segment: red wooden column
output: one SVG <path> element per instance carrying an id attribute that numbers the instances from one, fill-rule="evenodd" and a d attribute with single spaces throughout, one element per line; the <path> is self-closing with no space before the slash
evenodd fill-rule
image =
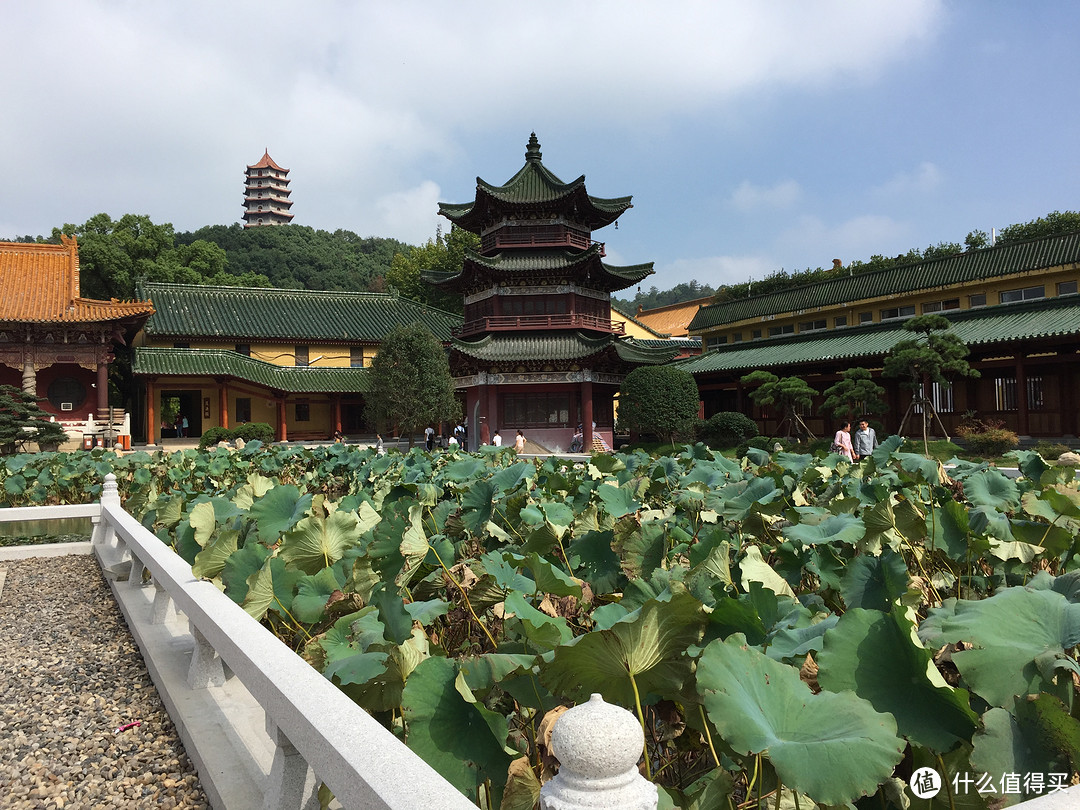
<path id="1" fill-rule="evenodd" d="M 147 443 L 151 445 L 155 444 L 155 435 L 157 426 L 156 421 L 156 399 L 157 393 L 153 379 L 147 381 L 146 385 L 147 409 Z"/>
<path id="2" fill-rule="evenodd" d="M 284 396 L 277 400 L 278 422 L 278 441 L 284 442 L 288 441 L 287 435 L 286 414 L 286 401 Z"/>
<path id="3" fill-rule="evenodd" d="M 588 453 L 592 452 L 593 442 L 593 385 L 591 380 L 584 380 L 581 386 L 582 412 L 582 423 L 584 452 Z"/>
<path id="4" fill-rule="evenodd" d="M 497 393 L 497 386 L 494 384 L 487 384 L 487 412 L 489 429 L 492 435 L 497 431 L 500 430 L 499 419 Z"/>
<path id="5" fill-rule="evenodd" d="M 336 395 L 332 397 L 333 409 L 333 416 L 334 430 L 338 433 L 342 433 L 342 418 L 341 395 Z"/>
<path id="6" fill-rule="evenodd" d="M 229 428 L 228 392 L 228 386 L 226 381 L 219 382 L 219 420 L 221 428 Z"/>
<path id="7" fill-rule="evenodd" d="M 1019 351 L 1016 356 L 1016 379 L 1018 415 L 1018 435 L 1030 435 L 1029 426 L 1027 387 L 1027 381 L 1024 351 Z"/>
<path id="8" fill-rule="evenodd" d="M 96 383 L 97 393 L 97 419 L 108 419 L 108 363 L 104 361 L 99 361 L 97 365 L 97 379 Z"/>

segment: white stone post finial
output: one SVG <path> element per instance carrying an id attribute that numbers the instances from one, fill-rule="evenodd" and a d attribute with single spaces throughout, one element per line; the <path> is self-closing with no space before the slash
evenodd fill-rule
<path id="1" fill-rule="evenodd" d="M 588 701 L 567 711 L 556 721 L 552 734 L 552 751 L 560 763 L 559 773 L 541 788 L 540 810 L 599 810 L 605 808 L 624 810 L 656 810 L 658 803 L 657 787 L 643 778 L 636 767 L 644 746 L 644 736 L 637 719 L 629 711 L 605 702 L 600 694 L 594 693 Z"/>
<path id="2" fill-rule="evenodd" d="M 101 505 L 120 506 L 120 501 L 117 484 L 117 480 L 113 472 L 105 475 L 101 497 Z"/>

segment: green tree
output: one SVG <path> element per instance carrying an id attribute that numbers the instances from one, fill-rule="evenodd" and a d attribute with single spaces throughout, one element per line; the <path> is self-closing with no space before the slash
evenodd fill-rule
<path id="1" fill-rule="evenodd" d="M 620 388 L 618 411 L 618 420 L 622 428 L 647 436 L 667 438 L 673 445 L 677 436 L 688 437 L 692 435 L 699 408 L 699 395 L 696 383 L 691 374 L 679 368 L 671 366 L 642 366 L 631 371 L 625 378 Z"/>
<path id="2" fill-rule="evenodd" d="M 0 454 L 9 455 L 20 451 L 32 441 L 37 443 L 40 447 L 64 442 L 67 436 L 62 426 L 56 422 L 49 421 L 49 415 L 42 410 L 38 404 L 38 398 L 14 386 L 0 386 Z"/>
<path id="3" fill-rule="evenodd" d="M 768 371 L 758 370 L 741 378 L 742 384 L 754 387 L 749 396 L 758 407 L 773 405 L 781 409 L 783 416 L 779 426 L 786 426 L 786 434 L 789 438 L 793 429 L 799 434 L 812 438 L 813 435 L 801 417 L 799 412 L 810 407 L 817 392 L 802 379 L 794 376 L 782 378 Z"/>
<path id="4" fill-rule="evenodd" d="M 1080 212 L 1071 211 L 1061 212 L 1056 210 L 1043 217 L 1038 218 L 1027 223 L 1013 224 L 1002 229 L 997 240 L 997 244 L 1007 244 L 1042 237 L 1062 234 L 1080 230 Z"/>
<path id="5" fill-rule="evenodd" d="M 415 435 L 427 425 L 460 419 L 461 409 L 455 395 L 446 352 L 441 344 L 427 328 L 419 323 L 397 327 L 387 335 L 371 365 L 370 390 L 366 397 L 367 418 L 380 426 L 396 426 L 400 432 L 408 435 L 411 448 Z"/>
<path id="6" fill-rule="evenodd" d="M 871 371 L 864 368 L 854 367 L 843 372 L 839 381 L 824 391 L 825 400 L 822 405 L 823 410 L 837 417 L 843 417 L 853 420 L 860 414 L 880 414 L 889 409 L 883 399 L 885 389 L 873 382 Z"/>
<path id="7" fill-rule="evenodd" d="M 924 452 L 928 455 L 929 421 L 936 418 L 944 435 L 949 438 L 946 430 L 938 418 L 928 394 L 930 383 L 947 384 L 958 377 L 978 377 L 979 373 L 965 360 L 970 350 L 952 330 L 950 321 L 942 315 L 925 315 L 912 318 L 904 324 L 904 329 L 913 334 L 912 338 L 898 342 L 885 359 L 883 370 L 885 376 L 899 378 L 900 384 L 912 390 L 914 397 L 900 425 L 901 434 L 909 416 L 916 407 L 921 411 Z"/>
<path id="8" fill-rule="evenodd" d="M 460 295 L 447 294 L 422 279 L 422 271 L 461 272 L 466 250 L 478 250 L 480 245 L 479 237 L 461 228 L 452 227 L 449 234 L 444 236 L 440 228 L 434 237 L 423 246 L 394 254 L 386 280 L 403 297 L 453 312 L 462 313 L 463 303 Z"/>
<path id="9" fill-rule="evenodd" d="M 60 233 L 73 234 L 78 238 L 80 265 L 80 292 L 85 297 L 99 299 L 131 299 L 136 296 L 136 280 L 143 278 L 152 281 L 180 283 L 267 286 L 270 282 L 263 276 L 255 274 L 238 277 L 229 272 L 225 252 L 218 246 L 206 241 L 196 241 L 178 248 L 175 244 L 173 226 L 169 223 L 155 224 L 145 215 L 127 214 L 114 221 L 108 214 L 100 213 L 81 225 L 66 224 L 60 228 L 54 228 L 48 241 L 59 243 Z"/>

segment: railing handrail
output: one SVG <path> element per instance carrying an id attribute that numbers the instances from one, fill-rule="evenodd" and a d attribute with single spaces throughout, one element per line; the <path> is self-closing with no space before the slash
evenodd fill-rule
<path id="1" fill-rule="evenodd" d="M 164 589 L 187 618 L 263 707 L 269 720 L 284 734 L 316 774 L 346 807 L 368 807 L 389 810 L 423 807 L 475 810 L 475 805 L 404 744 L 210 582 L 195 579 L 188 564 L 119 505 L 105 501 L 101 507 L 101 518 L 152 576 L 155 586 Z"/>
<path id="2" fill-rule="evenodd" d="M 0 508 L 0 523 L 43 520 L 58 520 L 76 518 L 97 518 L 101 512 L 101 507 L 99 503 L 75 504 Z"/>

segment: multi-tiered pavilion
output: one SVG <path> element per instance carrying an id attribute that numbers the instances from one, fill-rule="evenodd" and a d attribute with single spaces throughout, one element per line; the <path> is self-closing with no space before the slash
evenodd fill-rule
<path id="1" fill-rule="evenodd" d="M 255 164 L 247 166 L 245 174 L 245 192 L 243 201 L 245 228 L 269 225 L 281 225 L 290 224 L 294 216 L 290 211 L 292 204 L 288 178 L 289 170 L 281 167 L 270 157 L 267 150 L 259 161 Z"/>
<path id="2" fill-rule="evenodd" d="M 459 389 L 464 391 L 472 436 L 484 441 L 498 430 L 508 443 L 517 429 L 548 448 L 568 448 L 577 425 L 583 428 L 585 447 L 594 447 L 594 434 L 609 444 L 613 442 L 614 415 L 613 400 L 626 374 L 636 366 L 662 363 L 672 358 L 674 349 L 649 347 L 625 335 L 625 322 L 612 320 L 611 293 L 630 287 L 653 273 L 652 262 L 622 267 L 604 263 L 604 243 L 592 240 L 593 231 L 614 223 L 631 205 L 631 197 L 604 199 L 587 194 L 584 176 L 566 184 L 542 164 L 540 146 L 534 133 L 527 146 L 525 166 L 501 187 L 477 178 L 475 201 L 462 204 L 440 203 L 440 215 L 482 239 L 479 252 L 468 251 L 460 273 L 426 272 L 425 280 L 464 298 L 464 321 L 452 340 L 450 364 Z"/>

